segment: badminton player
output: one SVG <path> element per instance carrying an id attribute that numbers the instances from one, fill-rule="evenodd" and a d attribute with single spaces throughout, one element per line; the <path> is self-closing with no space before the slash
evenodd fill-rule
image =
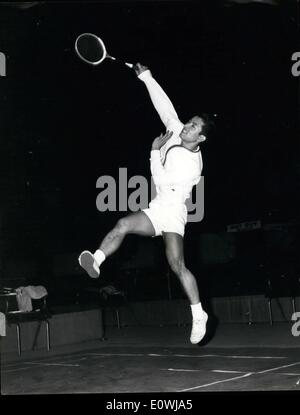
<path id="1" fill-rule="evenodd" d="M 187 218 L 187 208 L 185 202 L 190 196 L 193 186 L 197 184 L 201 178 L 202 162 L 200 144 L 206 140 L 210 128 L 214 123 L 207 114 L 193 116 L 185 125 L 181 122 L 170 100 L 162 88 L 156 81 L 147 67 L 137 63 L 134 68 L 138 78 L 145 84 L 154 107 L 166 128 L 166 132 L 153 140 L 150 159 L 150 167 L 157 194 L 145 210 L 133 213 L 118 220 L 115 226 L 105 237 L 96 252 L 84 251 L 79 255 L 79 263 L 91 278 L 98 278 L 100 274 L 100 267 L 104 260 L 115 252 L 120 246 L 127 234 L 134 234 L 151 237 L 162 236 L 164 241 L 166 256 L 171 269 L 179 279 L 190 304 L 193 324 L 190 339 L 192 344 L 198 344 L 205 335 L 208 316 L 201 305 L 197 283 L 194 276 L 185 265 L 183 240 Z"/>

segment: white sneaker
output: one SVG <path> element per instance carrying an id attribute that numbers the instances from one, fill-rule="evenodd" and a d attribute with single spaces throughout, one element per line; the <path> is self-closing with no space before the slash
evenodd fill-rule
<path id="1" fill-rule="evenodd" d="M 191 334 L 190 339 L 191 344 L 196 344 L 200 342 L 203 338 L 206 332 L 206 324 L 208 319 L 208 315 L 204 310 L 203 313 L 201 317 L 201 319 L 194 319 L 193 321 Z"/>
<path id="2" fill-rule="evenodd" d="M 100 274 L 100 270 L 98 265 L 95 260 L 93 254 L 89 251 L 83 251 L 80 255 L 78 259 L 80 265 L 88 274 L 91 278 L 99 278 Z"/>

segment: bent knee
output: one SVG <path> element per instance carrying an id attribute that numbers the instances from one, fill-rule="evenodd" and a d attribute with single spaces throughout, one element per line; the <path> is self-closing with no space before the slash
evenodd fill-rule
<path id="1" fill-rule="evenodd" d="M 130 223 L 128 219 L 126 218 L 123 218 L 119 219 L 115 227 L 116 231 L 121 234 L 125 234 L 125 233 L 129 232 L 130 228 Z"/>

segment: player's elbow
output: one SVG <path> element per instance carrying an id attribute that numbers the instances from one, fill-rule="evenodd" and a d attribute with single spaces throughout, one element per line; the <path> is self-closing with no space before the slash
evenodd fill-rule
<path id="1" fill-rule="evenodd" d="M 162 182 L 162 181 L 159 176 L 153 175 L 152 174 L 153 181 L 156 186 L 161 186 Z"/>
<path id="2" fill-rule="evenodd" d="M 174 112 L 166 114 L 163 116 L 161 116 L 161 119 L 163 123 L 166 127 L 167 129 L 172 130 L 172 124 L 177 121 L 179 121 L 179 119 L 175 111 Z"/>

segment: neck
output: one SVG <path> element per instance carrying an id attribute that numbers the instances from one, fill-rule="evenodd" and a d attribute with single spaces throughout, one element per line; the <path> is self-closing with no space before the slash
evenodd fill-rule
<path id="1" fill-rule="evenodd" d="M 195 144 L 196 143 L 186 143 L 182 141 L 181 145 L 187 149 L 191 151 L 196 151 L 199 147 L 199 143 Z"/>

